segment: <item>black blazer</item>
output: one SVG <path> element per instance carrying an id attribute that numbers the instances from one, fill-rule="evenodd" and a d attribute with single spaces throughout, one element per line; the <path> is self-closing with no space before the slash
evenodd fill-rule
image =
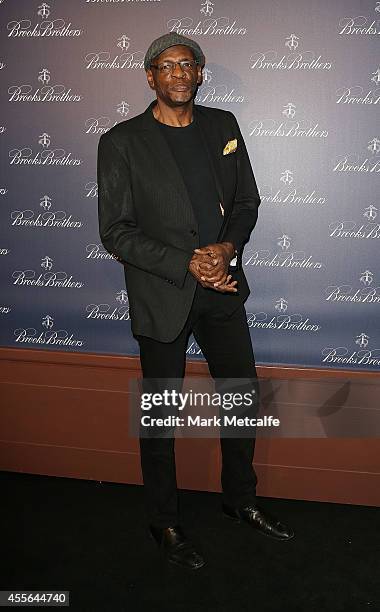
<path id="1" fill-rule="evenodd" d="M 99 231 L 101 240 L 106 250 L 124 265 L 126 286 L 129 298 L 132 332 L 166 342 L 174 340 L 183 328 L 191 307 L 197 282 L 187 268 L 194 250 L 199 246 L 198 227 L 190 200 L 180 172 L 157 122 L 152 112 L 154 100 L 144 113 L 116 125 L 99 138 L 97 166 Z M 234 276 L 238 282 L 238 294 L 224 294 L 208 289 L 216 306 L 230 312 L 246 300 L 250 292 L 242 266 L 242 251 L 257 221 L 260 199 L 247 151 L 236 119 L 231 112 L 197 105 L 193 106 L 210 160 L 217 190 L 225 214 L 217 242 L 231 241 L 238 251 L 237 266 Z M 237 138 L 237 149 L 223 156 L 226 143 Z"/>

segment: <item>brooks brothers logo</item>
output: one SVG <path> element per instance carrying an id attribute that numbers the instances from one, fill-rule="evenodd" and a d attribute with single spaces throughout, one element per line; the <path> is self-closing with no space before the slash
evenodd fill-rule
<path id="1" fill-rule="evenodd" d="M 108 131 L 112 127 L 116 125 L 119 121 L 114 121 L 113 125 L 111 122 L 111 118 L 107 116 L 103 116 L 99 117 L 91 117 L 85 121 L 85 126 L 84 130 L 86 134 L 102 134 Z M 119 113 L 123 120 L 128 114 L 130 110 L 130 106 L 129 103 L 123 100 L 115 108 L 115 112 Z"/>
<path id="2" fill-rule="evenodd" d="M 370 336 L 363 332 L 361 332 L 352 340 L 360 348 L 356 350 L 351 350 L 347 347 L 343 346 L 335 347 L 325 347 L 322 351 L 322 363 L 330 363 L 353 364 L 367 366 L 380 365 L 380 348 L 368 349 Z"/>
<path id="3" fill-rule="evenodd" d="M 6 306 L 0 305 L 0 314 L 7 314 L 11 311 L 11 307 L 10 306 Z"/>
<path id="4" fill-rule="evenodd" d="M 317 194 L 315 190 L 304 193 L 305 192 L 300 193 L 297 188 L 292 186 L 294 182 L 294 172 L 286 168 L 281 174 L 278 180 L 285 185 L 285 189 L 280 188 L 275 190 L 274 188 L 264 185 L 260 193 L 262 200 L 269 203 L 280 204 L 284 205 L 289 204 L 304 205 L 302 204 L 312 205 L 325 204 L 327 200 L 326 197 Z"/>
<path id="5" fill-rule="evenodd" d="M 203 68 L 203 81 L 202 85 L 198 90 L 195 100 L 196 103 L 231 103 L 238 104 L 243 103 L 245 99 L 244 95 L 238 95 L 234 88 L 227 87 L 226 85 L 219 85 L 214 81 L 215 77 L 210 68 Z"/>
<path id="6" fill-rule="evenodd" d="M 190 355 L 202 355 L 202 352 L 199 346 L 195 340 L 194 340 L 192 341 L 191 341 L 186 351 L 187 354 Z"/>
<path id="7" fill-rule="evenodd" d="M 65 329 L 53 330 L 54 324 L 54 319 L 50 314 L 46 314 L 42 319 L 41 326 L 46 329 L 39 332 L 34 327 L 26 328 L 19 328 L 14 330 L 15 342 L 21 343 L 34 344 L 56 345 L 73 347 L 76 346 L 83 346 L 85 340 L 76 339 L 72 333 L 69 336 L 69 332 Z"/>
<path id="8" fill-rule="evenodd" d="M 285 40 L 284 44 L 291 52 L 287 55 L 279 53 L 275 50 L 271 50 L 264 52 L 257 52 L 251 55 L 250 60 L 251 64 L 250 66 L 252 70 L 300 70 L 304 71 L 311 70 L 331 70 L 332 66 L 332 61 L 323 60 L 321 55 L 316 56 L 315 51 L 309 51 L 301 52 L 297 51 L 299 45 L 300 37 L 294 34 L 290 34 Z"/>
<path id="9" fill-rule="evenodd" d="M 177 17 L 167 20 L 167 26 L 170 32 L 176 32 L 181 35 L 190 36 L 244 36 L 247 32 L 247 28 L 238 24 L 236 20 L 226 16 L 217 16 L 213 13 L 217 12 L 215 8 L 217 3 L 210 0 L 203 0 L 200 5 L 199 10 L 202 18 L 184 17 Z"/>
<path id="10" fill-rule="evenodd" d="M 378 104 L 380 100 L 380 66 L 374 72 L 370 74 L 370 83 L 371 89 L 365 92 L 364 86 L 356 85 L 348 87 L 344 86 L 337 89 L 337 95 L 336 104 L 349 104 L 353 105 L 358 104 L 363 104 L 367 105 L 372 104 Z M 375 85 L 371 85 L 372 81 Z"/>
<path id="11" fill-rule="evenodd" d="M 49 165 L 68 166 L 73 165 L 77 166 L 82 164 L 81 159 L 72 157 L 72 152 L 67 153 L 65 149 L 50 149 L 51 141 L 50 135 L 44 132 L 39 136 L 38 143 L 42 149 L 34 153 L 31 147 L 25 147 L 21 149 L 13 149 L 9 151 L 9 161 L 10 165 Z"/>
<path id="12" fill-rule="evenodd" d="M 86 318 L 89 319 L 103 320 L 124 321 L 130 321 L 129 308 L 129 302 L 126 290 L 123 289 L 116 294 L 115 299 L 121 306 L 112 306 L 108 304 L 90 304 L 86 306 Z"/>
<path id="13" fill-rule="evenodd" d="M 73 28 L 71 22 L 66 24 L 65 20 L 60 18 L 53 18 L 52 11 L 53 2 L 48 3 L 43 2 L 36 5 L 34 22 L 30 19 L 12 20 L 7 25 L 8 37 L 20 38 L 31 37 L 37 37 L 41 38 L 46 37 L 53 37 L 57 38 L 66 37 L 77 37 L 82 34 L 82 30 Z"/>
<path id="14" fill-rule="evenodd" d="M 347 220 L 349 221 L 341 220 L 332 222 L 329 226 L 329 236 L 333 238 L 344 239 L 354 239 L 365 240 L 380 239 L 380 223 L 376 223 L 374 222 L 377 216 L 377 209 L 373 204 L 364 209 L 363 216 L 368 221 L 363 223 Z"/>
<path id="15" fill-rule="evenodd" d="M 10 249 L 4 248 L 0 248 L 0 255 L 8 255 L 10 253 Z"/>
<path id="16" fill-rule="evenodd" d="M 302 314 L 298 313 L 287 313 L 288 307 L 288 302 L 285 298 L 281 297 L 274 303 L 274 309 L 280 314 L 272 315 L 265 312 L 252 313 L 248 312 L 247 315 L 247 322 L 249 327 L 256 328 L 274 329 L 290 331 L 316 332 L 321 329 L 321 325 L 318 323 L 314 323 L 310 322 L 309 318 L 304 318 Z"/>
<path id="17" fill-rule="evenodd" d="M 79 289 L 84 286 L 84 282 L 74 280 L 72 275 L 68 276 L 66 272 L 62 271 L 56 272 L 52 270 L 53 266 L 53 259 L 48 256 L 44 256 L 41 260 L 40 267 L 47 271 L 38 274 L 33 269 L 21 270 L 17 270 L 13 272 L 12 277 L 14 279 L 13 284 L 19 286 L 47 287 L 60 288 L 70 288 Z"/>
<path id="18" fill-rule="evenodd" d="M 312 255 L 308 255 L 303 251 L 294 251 L 290 250 L 291 244 L 291 238 L 284 234 L 278 238 L 277 244 L 280 248 L 280 251 L 272 252 L 268 250 L 256 250 L 249 247 L 245 249 L 243 262 L 245 266 L 283 267 L 288 268 L 321 269 L 326 265 L 318 261 L 314 261 Z"/>
<path id="19" fill-rule="evenodd" d="M 85 68 L 88 70 L 116 70 L 121 69 L 138 70 L 143 68 L 144 51 L 137 51 L 130 48 L 131 43 L 130 39 L 125 33 L 115 40 L 116 52 L 107 51 L 96 51 L 87 53 L 84 59 L 85 63 Z"/>
<path id="20" fill-rule="evenodd" d="M 93 243 L 94 244 L 89 244 L 85 246 L 86 254 L 86 259 L 105 260 L 116 260 L 116 258 L 105 250 L 102 244 L 98 243 L 99 244 Z"/>
<path id="21" fill-rule="evenodd" d="M 69 88 L 67 89 L 65 85 L 61 84 L 51 84 L 51 72 L 46 68 L 42 68 L 39 72 L 37 78 L 38 82 L 42 84 L 39 87 L 35 88 L 30 84 L 12 85 L 8 88 L 9 102 L 77 102 L 81 101 L 82 95 L 71 93 L 73 89 Z"/>
<path id="22" fill-rule="evenodd" d="M 325 300 L 331 302 L 341 302 L 374 304 L 372 303 L 380 304 L 380 286 L 374 287 L 374 275 L 370 270 L 366 269 L 360 275 L 358 280 L 364 286 L 356 288 L 351 285 L 330 285 L 325 290 Z"/>
<path id="23" fill-rule="evenodd" d="M 366 150 L 370 152 L 370 158 L 368 155 L 352 154 L 342 156 L 333 162 L 334 163 L 333 172 L 372 173 L 380 173 L 380 138 L 375 137 L 366 143 Z"/>
<path id="24" fill-rule="evenodd" d="M 248 127 L 250 136 L 265 137 L 278 137 L 322 139 L 327 138 L 329 133 L 328 130 L 320 129 L 319 124 L 306 119 L 296 119 L 296 104 L 289 102 L 282 107 L 281 113 L 285 119 L 281 118 L 279 120 L 273 119 L 262 120 L 256 119 L 250 121 Z"/>
<path id="25" fill-rule="evenodd" d="M 338 24 L 338 33 L 343 36 L 348 36 L 352 35 L 356 36 L 367 35 L 380 35 L 380 20 L 377 15 L 380 11 L 380 2 L 376 1 L 374 7 L 375 16 L 368 17 L 361 15 L 353 17 L 351 16 L 341 18 Z"/>
<path id="26" fill-rule="evenodd" d="M 85 183 L 85 197 L 88 198 L 97 198 L 98 194 L 98 187 L 97 182 L 92 181 Z"/>
<path id="27" fill-rule="evenodd" d="M 91 4 L 99 4 L 97 5 L 104 4 L 110 5 L 115 4 L 123 4 L 127 5 L 132 4 L 145 4 L 157 2 L 157 3 L 162 1 L 160 0 L 85 0 L 86 3 Z"/>
<path id="28" fill-rule="evenodd" d="M 8 193 L 8 189 L 5 187 L 0 187 L 0 196 L 3 196 L 7 194 Z"/>
<path id="29" fill-rule="evenodd" d="M 19 210 L 12 211 L 10 215 L 11 219 L 11 225 L 18 227 L 38 227 L 74 229 L 80 228 L 82 225 L 82 221 L 78 220 L 73 220 L 71 214 L 67 216 L 66 212 L 62 210 L 56 211 L 52 210 L 52 200 L 49 195 L 45 195 L 40 198 L 39 207 L 44 211 L 37 214 L 31 209 Z"/>

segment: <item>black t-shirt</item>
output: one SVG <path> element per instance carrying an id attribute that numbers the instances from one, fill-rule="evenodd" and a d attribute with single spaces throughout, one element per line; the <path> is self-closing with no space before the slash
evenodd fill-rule
<path id="1" fill-rule="evenodd" d="M 167 125 L 157 121 L 165 137 L 184 180 L 199 228 L 200 247 L 216 242 L 223 220 L 214 178 L 210 167 L 210 163 L 195 117 L 193 122 L 186 127 L 176 127 Z"/>

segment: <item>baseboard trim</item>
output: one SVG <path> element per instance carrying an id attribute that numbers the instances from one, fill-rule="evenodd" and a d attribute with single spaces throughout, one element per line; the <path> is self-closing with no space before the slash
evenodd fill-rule
<path id="1" fill-rule="evenodd" d="M 138 441 L 128 436 L 126 421 L 128 381 L 140 375 L 140 363 L 138 357 L 132 357 L 27 349 L 1 348 L 0 353 L 0 382 L 3 399 L 0 410 L 0 470 L 64 477 L 135 484 L 141 484 L 141 476 Z M 257 439 L 254 464 L 258 475 L 258 494 L 262 496 L 376 506 L 380 506 L 380 439 L 334 439 Z M 178 484 L 180 488 L 205 491 L 220 491 L 220 457 L 218 440 L 177 439 Z M 377 372 L 272 366 L 256 366 L 260 379 L 290 379 L 295 393 L 307 394 L 306 381 L 313 381 L 313 394 L 322 393 L 324 381 L 359 381 L 368 398 L 378 377 Z M 208 368 L 205 362 L 188 360 L 186 376 L 208 376 Z"/>

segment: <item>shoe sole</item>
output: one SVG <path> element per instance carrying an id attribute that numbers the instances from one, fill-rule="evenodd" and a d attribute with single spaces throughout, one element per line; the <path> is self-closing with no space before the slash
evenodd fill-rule
<path id="1" fill-rule="evenodd" d="M 290 537 L 286 538 L 279 538 L 270 534 L 264 532 L 256 528 L 251 526 L 251 528 L 261 535 L 265 536 L 273 540 L 285 542 L 287 542 L 294 538 L 294 532 Z M 249 526 L 246 522 L 236 517 L 233 517 L 223 512 L 222 514 L 224 518 L 234 522 L 240 524 L 246 523 Z"/>
<path id="2" fill-rule="evenodd" d="M 182 564 L 174 560 L 168 558 L 164 556 L 164 557 L 167 562 L 182 568 L 184 568 L 192 571 L 200 569 L 206 565 L 206 562 L 203 562 L 201 565 L 195 566 L 190 567 L 190 566 Z"/>
<path id="3" fill-rule="evenodd" d="M 205 561 L 200 565 L 191 567 L 187 565 L 181 563 L 167 557 L 162 549 L 158 548 L 158 551 L 161 556 L 165 562 L 167 562 L 177 566 L 183 568 L 194 571 L 200 569 L 206 565 L 206 561 Z M 157 547 L 157 543 L 155 539 L 151 533 L 148 534 L 150 538 L 156 545 Z"/>

